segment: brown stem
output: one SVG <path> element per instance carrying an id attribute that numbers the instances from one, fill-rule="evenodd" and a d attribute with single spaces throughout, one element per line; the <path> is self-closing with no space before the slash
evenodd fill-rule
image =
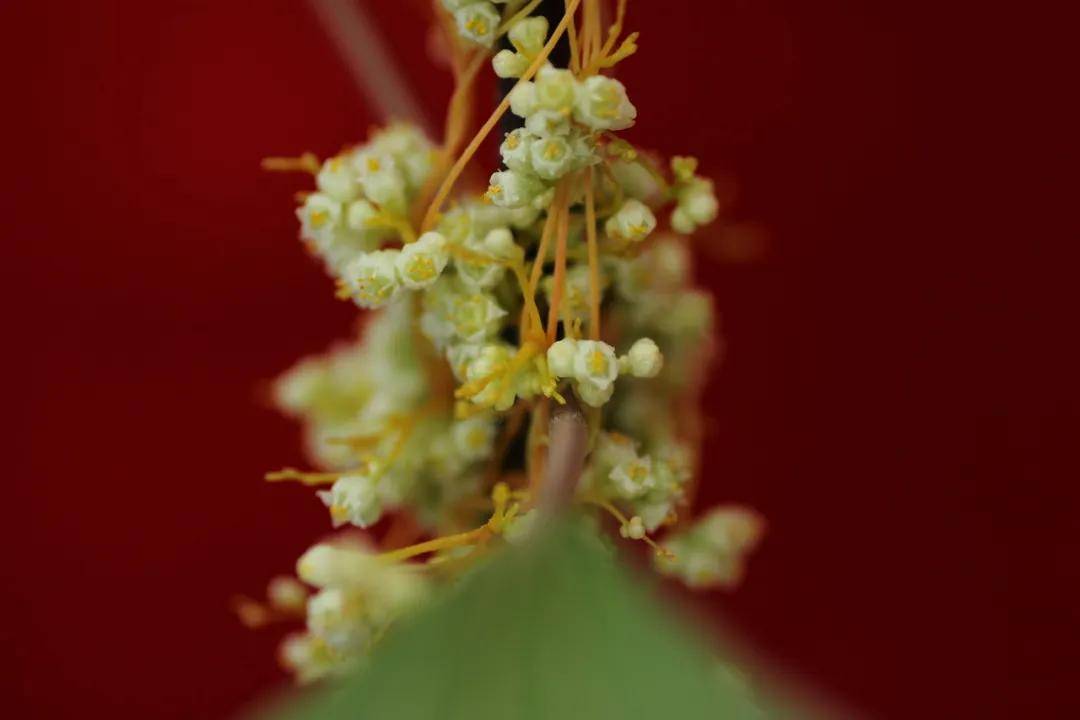
<path id="1" fill-rule="evenodd" d="M 548 455 L 544 481 L 540 489 L 538 504 L 543 511 L 551 513 L 558 512 L 570 504 L 574 496 L 583 468 L 588 448 L 588 424 L 575 399 L 571 396 L 564 405 L 557 406 L 553 412 L 549 425 Z"/>

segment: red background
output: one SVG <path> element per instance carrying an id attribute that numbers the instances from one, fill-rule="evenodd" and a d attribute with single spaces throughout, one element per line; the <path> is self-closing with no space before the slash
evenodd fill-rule
<path id="1" fill-rule="evenodd" d="M 16 705 L 10 717 L 221 718 L 283 678 L 273 660 L 275 633 L 249 633 L 227 612 L 234 591 L 256 594 L 327 527 L 325 512 L 306 489 L 261 483 L 263 470 L 301 462 L 296 428 L 260 403 L 259 385 L 299 358 L 349 333 L 353 316 L 297 243 L 291 196 L 305 179 L 259 172 L 264 155 L 335 151 L 377 122 L 303 1 L 5 2 L 2 17 L 6 98 L 5 244 L 16 252 L 6 277 L 10 409 L 3 608 L 4 703 Z M 707 392 L 715 427 L 709 443 L 706 499 L 752 503 L 772 526 L 741 591 L 710 598 L 744 633 L 792 671 L 875 717 L 1005 717 L 1012 658 L 1035 657 L 1041 648 L 1017 649 L 1002 627 L 1009 552 L 995 525 L 994 506 L 1016 468 L 999 454 L 1026 448 L 1037 424 L 1012 415 L 1012 391 L 984 392 L 996 371 L 967 351 L 997 324 L 958 212 L 960 187 L 944 160 L 956 152 L 942 103 L 961 87 L 937 60 L 952 52 L 939 4 L 777 0 L 690 2 L 634 0 L 630 25 L 642 29 L 641 51 L 621 73 L 641 114 L 631 139 L 666 152 L 698 153 L 707 172 L 732 174 L 742 189 L 734 215 L 769 228 L 768 253 L 755 264 L 700 263 L 699 278 L 716 292 L 728 351 Z M 367 0 L 435 118 L 448 95 L 449 78 L 426 64 L 421 16 L 411 5 Z M 1027 704 L 1054 702 L 1047 683 Z"/>

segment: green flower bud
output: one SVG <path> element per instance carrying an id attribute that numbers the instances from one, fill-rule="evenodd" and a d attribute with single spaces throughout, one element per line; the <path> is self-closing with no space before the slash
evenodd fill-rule
<path id="1" fill-rule="evenodd" d="M 538 103 L 535 83 L 531 81 L 516 84 L 509 94 L 511 112 L 520 117 L 526 118 L 538 109 Z"/>
<path id="2" fill-rule="evenodd" d="M 577 341 L 570 338 L 564 338 L 552 344 L 548 349 L 546 355 L 549 371 L 557 377 L 573 377 L 575 359 L 577 355 Z"/>
<path id="3" fill-rule="evenodd" d="M 515 23 L 510 29 L 508 35 L 509 40 L 516 50 L 530 60 L 540 53 L 546 41 L 548 32 L 548 20 L 542 16 L 524 18 Z"/>
<path id="4" fill-rule="evenodd" d="M 492 66 L 496 75 L 501 78 L 518 78 L 529 68 L 530 60 L 522 54 L 505 49 L 495 54 L 492 60 Z"/>
<path id="5" fill-rule="evenodd" d="M 663 365 L 663 356 L 654 340 L 647 338 L 641 338 L 632 345 L 627 355 L 627 369 L 633 376 L 641 378 L 651 378 L 658 375 Z"/>

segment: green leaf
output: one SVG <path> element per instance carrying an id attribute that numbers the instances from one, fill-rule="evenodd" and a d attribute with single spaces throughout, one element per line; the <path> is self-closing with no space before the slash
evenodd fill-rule
<path id="1" fill-rule="evenodd" d="M 385 639 L 367 669 L 269 716 L 280 720 L 347 719 L 396 720 L 449 720 L 605 718 L 676 718 L 683 720 L 762 717 L 740 682 L 722 672 L 711 654 L 687 633 L 686 628 L 658 606 L 643 587 L 602 548 L 595 537 L 565 523 L 527 547 L 510 549 L 468 578 L 443 601 L 414 617 Z"/>

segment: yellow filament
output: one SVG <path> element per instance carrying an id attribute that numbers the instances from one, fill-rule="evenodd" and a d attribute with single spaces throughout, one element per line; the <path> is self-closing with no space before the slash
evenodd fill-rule
<path id="1" fill-rule="evenodd" d="M 611 52 L 622 30 L 625 17 L 627 2 L 626 0 L 619 0 L 617 9 L 615 22 L 608 28 L 608 38 L 590 66 L 587 70 L 586 74 L 591 74 L 597 71 L 607 59 Z"/>
<path id="2" fill-rule="evenodd" d="M 565 287 L 566 262 L 569 216 L 569 209 L 565 207 L 559 218 L 554 275 L 554 283 L 547 321 L 547 342 L 549 346 L 555 342 L 560 307 Z"/>
<path id="3" fill-rule="evenodd" d="M 506 521 L 514 516 L 506 513 L 506 506 L 513 495 L 506 484 L 499 482 L 493 489 L 491 497 L 494 507 L 493 515 L 480 527 L 464 532 L 437 538 L 381 554 L 377 557 L 389 562 L 400 561 L 419 555 L 470 545 L 485 541 L 493 535 L 500 535 L 505 528 Z M 517 513 L 515 505 L 511 513 Z"/>
<path id="4" fill-rule="evenodd" d="M 598 248 L 596 232 L 596 219 L 593 180 L 594 176 L 592 166 L 586 170 L 585 187 L 585 200 L 586 228 L 589 274 L 589 295 L 590 323 L 589 328 L 590 338 L 594 340 L 600 340 L 600 281 Z"/>
<path id="5" fill-rule="evenodd" d="M 420 543 L 396 550 L 380 554 L 379 557 L 389 562 L 404 560 L 419 555 L 473 544 L 490 536 L 492 532 L 486 524 L 478 528 L 465 532 L 447 536 Z"/>
<path id="6" fill-rule="evenodd" d="M 550 239 L 558 221 L 558 216 L 564 210 L 565 198 L 565 183 L 560 183 L 557 187 L 543 227 L 536 257 L 534 260 L 525 299 L 527 306 L 535 307 L 535 294 L 542 274 L 543 266 L 546 261 Z M 521 323 L 524 335 L 543 332 L 543 326 L 537 311 L 534 325 L 530 327 L 523 319 Z"/>
<path id="7" fill-rule="evenodd" d="M 628 525 L 630 521 L 619 509 L 609 502 L 600 498 L 587 496 L 580 499 L 584 502 L 598 507 L 604 510 L 614 517 L 622 525 Z M 654 549 L 659 556 L 671 560 L 675 558 L 674 553 L 653 541 L 647 534 L 640 539 Z"/>
<path id="8" fill-rule="evenodd" d="M 324 473 L 310 472 L 303 472 L 290 468 L 285 468 L 279 471 L 271 472 L 265 474 L 265 480 L 272 482 L 294 480 L 309 486 L 314 486 L 332 484 L 338 480 L 342 475 L 349 474 L 346 472 L 328 472 Z"/>
<path id="9" fill-rule="evenodd" d="M 313 175 L 318 174 L 320 167 L 319 159 L 312 153 L 308 152 L 298 157 L 266 157 L 261 162 L 261 168 L 266 171 L 277 172 L 307 172 Z"/>
<path id="10" fill-rule="evenodd" d="M 578 36 L 575 18 L 571 17 L 568 30 L 569 41 L 571 57 L 570 67 L 575 76 L 581 73 L 581 62 Z"/>
<path id="11" fill-rule="evenodd" d="M 500 25 L 496 32 L 497 38 L 509 31 L 518 21 L 527 16 L 539 5 L 542 0 L 531 0 L 531 1 L 505 21 Z"/>

